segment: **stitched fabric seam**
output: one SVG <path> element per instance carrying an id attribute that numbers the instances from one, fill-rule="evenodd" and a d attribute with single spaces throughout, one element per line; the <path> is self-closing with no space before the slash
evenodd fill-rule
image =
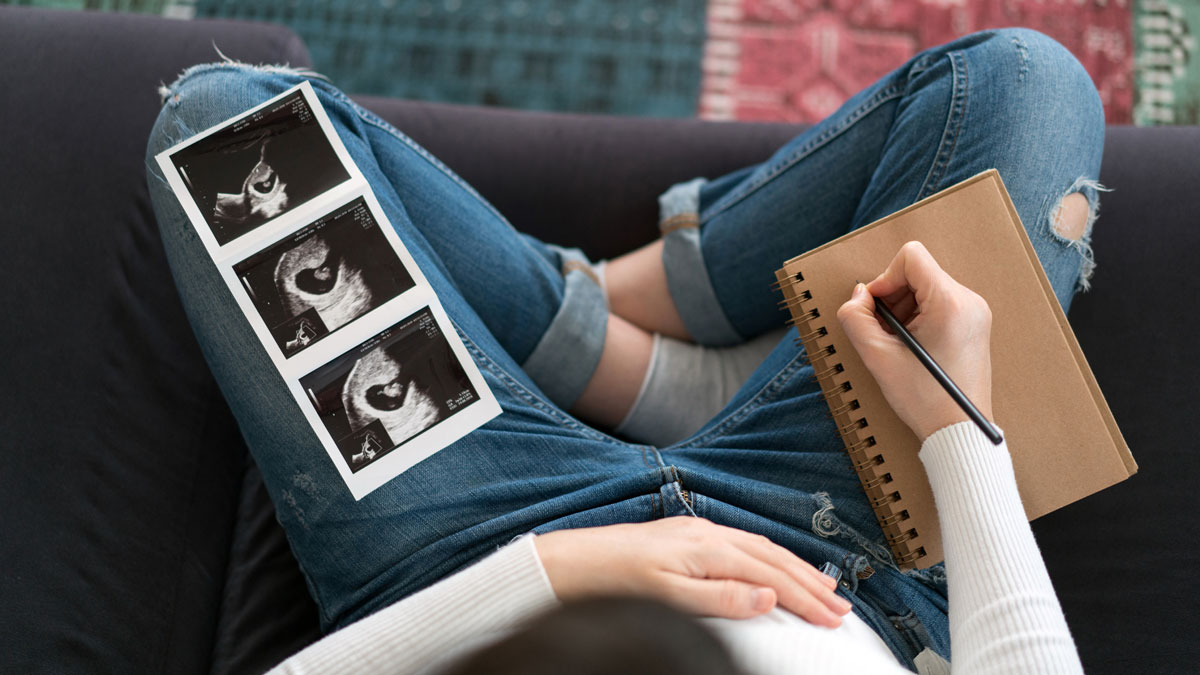
<path id="1" fill-rule="evenodd" d="M 954 52 L 948 55 L 954 72 L 952 95 L 940 147 L 923 185 L 917 196 L 917 201 L 934 193 L 942 180 L 957 144 L 965 114 L 968 79 L 968 75 L 965 60 L 961 52 Z"/>
<path id="2" fill-rule="evenodd" d="M 700 221 L 701 225 L 735 205 L 766 184 L 783 172 L 820 148 L 848 129 L 859 120 L 886 102 L 902 95 L 902 89 L 897 83 L 881 90 L 873 97 L 861 105 L 837 125 L 825 131 L 774 167 L 766 174 L 740 192 L 730 194 L 713 206 L 710 212 L 702 217 Z"/>
<path id="3" fill-rule="evenodd" d="M 578 432 L 595 440 L 611 441 L 615 440 L 580 423 L 551 405 L 510 375 L 489 356 L 460 328 L 456 322 L 452 321 L 456 332 L 474 358 L 485 368 L 498 378 L 514 394 L 530 405 L 551 417 L 561 426 Z"/>
<path id="4" fill-rule="evenodd" d="M 344 102 L 352 106 L 361 119 L 398 139 L 424 159 L 431 165 L 462 188 L 478 202 L 515 233 L 519 234 L 518 230 L 489 202 L 472 187 L 447 166 L 410 138 L 388 123 L 356 103 L 343 93 L 338 90 L 337 95 Z M 540 258 L 542 254 L 536 251 L 523 237 L 519 237 L 520 243 Z"/>

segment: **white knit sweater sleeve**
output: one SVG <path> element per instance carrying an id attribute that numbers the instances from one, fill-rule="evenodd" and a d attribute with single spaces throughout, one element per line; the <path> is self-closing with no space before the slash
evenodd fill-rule
<path id="1" fill-rule="evenodd" d="M 953 672 L 977 674 L 1010 673 L 1082 673 L 1082 667 L 1058 600 L 1023 510 L 1006 444 L 995 446 L 969 421 L 938 430 L 925 441 L 920 452 L 934 494 L 944 542 L 949 595 L 949 611 Z"/>
<path id="2" fill-rule="evenodd" d="M 509 629 L 557 603 L 551 585 L 537 555 L 533 536 L 524 536 L 459 573 L 324 638 L 274 668 L 269 675 L 409 673 L 422 669 L 479 636 Z"/>

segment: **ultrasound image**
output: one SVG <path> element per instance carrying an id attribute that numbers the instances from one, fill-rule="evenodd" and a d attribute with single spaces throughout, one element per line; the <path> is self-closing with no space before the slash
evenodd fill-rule
<path id="1" fill-rule="evenodd" d="M 299 381 L 352 471 L 357 471 L 478 400 L 479 396 L 430 310 L 424 308 Z"/>
<path id="2" fill-rule="evenodd" d="M 284 355 L 290 357 L 357 318 L 415 286 L 415 282 L 384 235 L 363 198 L 359 197 L 276 244 L 234 266 L 234 270 Z"/>
<path id="3" fill-rule="evenodd" d="M 223 245 L 340 184 L 350 178 L 300 90 L 171 155 L 171 160 L 218 243 Z"/>

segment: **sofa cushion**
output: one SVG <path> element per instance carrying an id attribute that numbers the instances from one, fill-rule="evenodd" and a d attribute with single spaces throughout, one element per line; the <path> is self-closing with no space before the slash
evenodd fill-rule
<path id="1" fill-rule="evenodd" d="M 191 63 L 216 60 L 214 42 L 225 54 L 250 61 L 307 63 L 307 53 L 295 34 L 280 27 L 226 22 L 175 22 L 152 17 L 0 7 L 0 66 L 5 87 L 0 102 L 0 205 L 0 276 L 6 329 L 0 335 L 0 353 L 4 354 L 0 465 L 0 652 L 5 672 L 208 672 L 223 598 L 246 455 L 244 445 L 197 349 L 169 275 L 145 188 L 144 147 L 159 106 L 156 88 Z"/>

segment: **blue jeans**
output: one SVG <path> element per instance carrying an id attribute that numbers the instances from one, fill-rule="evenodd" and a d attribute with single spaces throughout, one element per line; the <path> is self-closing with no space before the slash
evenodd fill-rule
<path id="1" fill-rule="evenodd" d="M 607 316 L 600 291 L 571 261 L 582 256 L 519 234 L 469 186 L 412 141 L 324 81 L 312 80 L 319 99 L 400 237 L 428 278 L 505 413 L 356 502 L 351 496 L 231 296 L 153 161 L 148 161 L 151 194 L 175 280 L 202 349 L 259 467 L 327 630 L 347 624 L 419 590 L 478 560 L 522 533 L 694 515 L 768 536 L 818 566 L 828 561 L 843 571 L 842 593 L 906 665 L 926 646 L 949 657 L 944 571 L 940 566 L 920 572 L 898 571 L 793 335 L 784 338 L 726 408 L 693 436 L 667 449 L 631 444 L 584 424 L 566 413 L 599 360 Z M 769 285 L 780 262 L 990 167 L 998 167 L 1064 309 L 1091 269 L 1087 237 L 1077 243 L 1057 236 L 1050 223 L 1065 194 L 1082 191 L 1094 208 L 1104 125 L 1099 99 L 1084 69 L 1060 45 L 1033 31 L 1011 30 L 977 34 L 922 53 L 846 103 L 838 112 L 790 142 L 764 163 L 711 181 L 698 180 L 671 189 L 661 200 L 669 288 L 688 328 L 700 343 L 733 343 L 782 325 Z M 150 140 L 147 156 L 276 95 L 307 77 L 294 71 L 226 63 L 191 68 L 171 87 Z"/>

